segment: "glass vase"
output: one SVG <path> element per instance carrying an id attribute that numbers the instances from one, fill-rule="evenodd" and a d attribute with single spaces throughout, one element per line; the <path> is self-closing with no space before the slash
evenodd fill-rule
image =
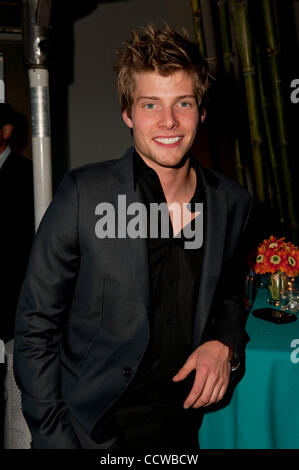
<path id="1" fill-rule="evenodd" d="M 270 273 L 268 275 L 268 289 L 270 296 L 268 300 L 271 305 L 279 305 L 281 298 L 282 295 L 287 286 L 287 277 L 285 273 L 278 271 L 280 272 L 272 273 L 274 274 Z"/>

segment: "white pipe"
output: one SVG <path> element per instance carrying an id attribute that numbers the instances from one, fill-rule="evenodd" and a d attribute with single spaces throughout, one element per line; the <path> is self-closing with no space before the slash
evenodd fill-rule
<path id="1" fill-rule="evenodd" d="M 32 130 L 32 151 L 33 169 L 34 191 L 35 226 L 36 231 L 48 206 L 52 199 L 52 176 L 51 153 L 50 113 L 49 112 L 49 78 L 47 69 L 35 68 L 37 69 L 29 69 L 29 80 L 31 108 Z"/>
<path id="2" fill-rule="evenodd" d="M 0 103 L 4 103 L 5 101 L 5 91 L 4 74 L 4 56 L 2 52 L 0 52 Z"/>

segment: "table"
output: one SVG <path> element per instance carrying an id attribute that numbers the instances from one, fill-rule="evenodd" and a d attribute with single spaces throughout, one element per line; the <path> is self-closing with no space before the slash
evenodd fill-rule
<path id="1" fill-rule="evenodd" d="M 279 325 L 256 318 L 250 312 L 246 329 L 250 339 L 246 349 L 246 371 L 240 382 L 236 385 L 230 402 L 224 407 L 206 413 L 199 434 L 200 448 L 205 449 L 299 449 L 299 314 L 297 322 Z M 252 310 L 268 306 L 267 299 L 268 294 L 267 289 L 259 289 Z"/>

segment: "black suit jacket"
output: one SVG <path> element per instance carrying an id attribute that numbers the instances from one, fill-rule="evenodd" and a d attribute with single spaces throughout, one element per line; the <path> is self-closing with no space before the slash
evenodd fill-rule
<path id="1" fill-rule="evenodd" d="M 41 223 L 34 243 L 26 276 L 18 306 L 15 339 L 14 370 L 17 383 L 22 393 L 23 411 L 33 438 L 33 446 L 37 448 L 75 448 L 79 446 L 69 419 L 70 412 L 90 436 L 101 417 L 118 398 L 130 383 L 146 350 L 150 334 L 148 318 L 150 306 L 150 292 L 146 240 L 141 238 L 98 239 L 95 233 L 95 225 L 99 218 L 95 213 L 96 206 L 103 201 L 113 204 L 117 211 L 117 195 L 126 195 L 127 204 L 142 201 L 138 187 L 134 190 L 133 179 L 132 148 L 123 158 L 86 166 L 67 173 Z M 243 240 L 252 202 L 247 191 L 232 180 L 202 168 L 202 176 L 207 198 L 207 222 L 204 228 L 204 259 L 194 327 L 194 348 L 207 339 L 216 338 L 218 332 L 240 354 L 244 343 L 244 318 L 241 294 L 241 269 L 243 254 Z"/>

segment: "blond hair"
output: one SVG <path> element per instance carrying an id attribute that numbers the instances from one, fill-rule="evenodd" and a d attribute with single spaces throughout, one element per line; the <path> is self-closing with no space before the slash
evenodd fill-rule
<path id="1" fill-rule="evenodd" d="M 194 76 L 195 80 L 195 88 L 198 105 L 205 107 L 205 99 L 210 83 L 210 75 L 208 71 L 207 63 L 200 53 L 197 45 L 189 40 L 187 33 L 184 30 L 181 35 L 166 25 L 163 30 L 157 30 L 155 26 L 151 24 L 141 28 L 140 31 L 133 30 L 131 40 L 124 43 L 124 48 L 117 51 L 117 58 L 113 68 L 117 73 L 117 82 L 119 98 L 122 111 L 126 111 L 130 115 L 133 102 L 133 96 L 135 84 L 133 74 L 137 72 L 146 71 L 156 71 L 163 75 L 168 75 L 178 70 L 182 69 Z"/>

